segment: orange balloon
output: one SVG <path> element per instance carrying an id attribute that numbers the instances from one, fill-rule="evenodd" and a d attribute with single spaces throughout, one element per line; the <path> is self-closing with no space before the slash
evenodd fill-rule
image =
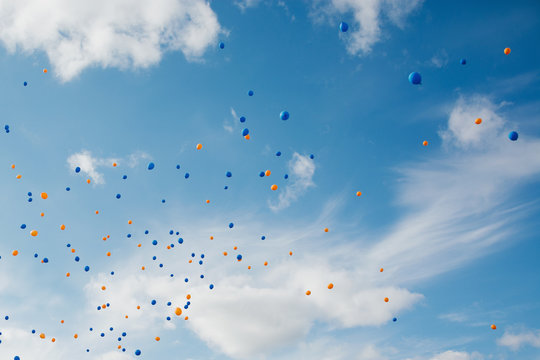
<path id="1" fill-rule="evenodd" d="M 12 163 L 11 168 L 14 169 L 15 167 L 14 163 L 13 165 Z"/>
<path id="2" fill-rule="evenodd" d="M 48 71 L 45 67 L 43 70 L 43 73 L 47 73 Z"/>
<path id="3" fill-rule="evenodd" d="M 248 266 L 248 270 L 252 269 L 251 268 L 251 266 Z"/>
<path id="4" fill-rule="evenodd" d="M 265 176 L 270 176 L 271 175 L 271 171 L 270 170 L 266 170 L 265 172 Z"/>
<path id="5" fill-rule="evenodd" d="M 105 288 L 107 287 L 103 286 L 101 288 L 103 291 L 107 289 Z"/>
<path id="6" fill-rule="evenodd" d="M 95 214 L 99 214 L 99 211 L 97 210 L 96 209 Z"/>
<path id="7" fill-rule="evenodd" d="M 250 136 L 248 133 L 245 137 L 246 140 L 250 140 Z"/>
<path id="8" fill-rule="evenodd" d="M 293 254 L 292 250 L 291 252 L 290 250 L 289 255 L 292 256 Z"/>
<path id="9" fill-rule="evenodd" d="M 331 284 L 328 284 L 328 289 L 333 289 L 334 286 L 333 283 L 329 283 Z"/>
<path id="10" fill-rule="evenodd" d="M 271 187 L 272 188 L 270 189 L 274 191 L 278 189 L 278 186 L 275 184 L 274 183 Z"/>
<path id="11" fill-rule="evenodd" d="M 188 320 L 190 318 L 187 316 L 185 316 L 185 320 Z"/>
<path id="12" fill-rule="evenodd" d="M 155 339 L 156 341 L 160 341 L 160 337 L 156 337 Z"/>
<path id="13" fill-rule="evenodd" d="M 48 198 L 48 194 L 44 192 L 43 192 L 40 194 L 42 199 L 47 199 Z"/>
<path id="14" fill-rule="evenodd" d="M 225 251 L 224 253 L 223 251 L 223 255 L 226 256 L 229 254 Z"/>
<path id="15" fill-rule="evenodd" d="M 191 295 L 189 294 L 188 293 L 186 297 L 188 301 L 189 300 L 191 299 Z"/>
<path id="16" fill-rule="evenodd" d="M 35 237 L 36 236 L 38 235 L 38 231 L 36 230 L 32 230 L 30 233 L 30 235 Z"/>
<path id="17" fill-rule="evenodd" d="M 481 124 L 482 123 L 482 119 L 481 118 L 477 118 L 475 121 L 476 124 Z"/>
<path id="18" fill-rule="evenodd" d="M 209 202 L 210 204 L 210 200 L 206 200 L 207 205 Z"/>
<path id="19" fill-rule="evenodd" d="M 17 251 L 19 250 L 13 250 L 12 254 L 13 256 L 17 256 L 19 252 Z"/>
<path id="20" fill-rule="evenodd" d="M 70 277 L 70 273 L 68 273 L 70 272 L 66 273 L 66 277 Z"/>
<path id="21" fill-rule="evenodd" d="M 130 224 L 132 224 L 132 220 L 128 220 L 128 224 L 132 225 Z"/>
<path id="22" fill-rule="evenodd" d="M 117 163 L 115 161 L 113 164 L 113 167 L 116 167 L 117 165 Z"/>
<path id="23" fill-rule="evenodd" d="M 21 179 L 22 176 L 19 174 L 15 177 L 18 179 Z"/>
<path id="24" fill-rule="evenodd" d="M 78 338 L 78 334 L 74 334 L 74 338 L 77 339 Z"/>
<path id="25" fill-rule="evenodd" d="M 309 290 L 307 290 L 306 293 L 307 296 L 311 295 L 311 291 Z"/>
<path id="26" fill-rule="evenodd" d="M 357 196 L 361 196 L 362 194 L 359 190 L 356 194 Z"/>
<path id="27" fill-rule="evenodd" d="M 387 298 L 386 296 L 384 299 L 385 302 L 388 302 L 389 300 L 388 296 Z"/>
<path id="28" fill-rule="evenodd" d="M 140 308 L 139 304 L 137 307 L 138 311 Z"/>
<path id="29" fill-rule="evenodd" d="M 382 268 L 380 268 L 380 272 L 383 272 L 385 270 Z"/>
<path id="30" fill-rule="evenodd" d="M 61 324 L 64 324 L 64 320 L 61 320 Z"/>
<path id="31" fill-rule="evenodd" d="M 140 248 L 141 246 L 141 244 L 136 245 Z"/>
<path id="32" fill-rule="evenodd" d="M 111 253 L 109 252 L 108 251 L 106 255 L 108 256 L 111 256 Z"/>
<path id="33" fill-rule="evenodd" d="M 422 145 L 425 146 L 429 145 L 428 144 L 428 142 L 427 141 L 423 141 Z"/>
<path id="34" fill-rule="evenodd" d="M 268 264 L 268 262 L 266 260 L 264 263 L 264 266 L 267 266 Z"/>
<path id="35" fill-rule="evenodd" d="M 60 227 L 61 230 L 65 230 L 66 227 L 63 223 Z"/>
<path id="36" fill-rule="evenodd" d="M 233 249 L 236 250 L 237 250 L 237 246 L 234 246 Z"/>
<path id="37" fill-rule="evenodd" d="M 196 148 L 198 149 L 196 150 L 201 150 L 202 148 L 202 144 L 197 144 Z"/>
<path id="38" fill-rule="evenodd" d="M 210 236 L 210 240 L 213 240 L 215 238 L 212 236 Z"/>
<path id="39" fill-rule="evenodd" d="M 324 228 L 324 232 L 329 232 L 329 229 L 328 228 Z"/>
<path id="40" fill-rule="evenodd" d="M 45 339 L 45 335 L 46 334 L 42 333 L 38 336 L 42 339 Z"/>
<path id="41" fill-rule="evenodd" d="M 50 340 L 54 343 L 55 342 L 55 338 L 53 338 Z"/>
<path id="42" fill-rule="evenodd" d="M 89 179 L 87 179 L 87 183 L 90 184 L 91 182 L 91 180 Z"/>
<path id="43" fill-rule="evenodd" d="M 71 250 L 72 253 L 75 253 L 76 250 L 73 248 Z"/>
<path id="44" fill-rule="evenodd" d="M 141 269 L 142 270 L 144 271 L 145 270 L 145 266 L 142 266 Z"/>
<path id="45" fill-rule="evenodd" d="M 496 325 L 492 324 L 491 327 L 491 329 L 495 330 L 496 329 Z"/>
<path id="46" fill-rule="evenodd" d="M 175 310 L 175 314 L 178 316 L 180 316 L 182 313 L 182 309 L 179 307 L 178 306 Z"/>
<path id="47" fill-rule="evenodd" d="M 43 212 L 39 214 L 41 215 L 39 216 L 44 217 L 44 213 Z"/>
<path id="48" fill-rule="evenodd" d="M 504 53 L 505 55 L 509 55 L 511 51 L 511 49 L 507 47 L 507 48 L 504 49 Z"/>

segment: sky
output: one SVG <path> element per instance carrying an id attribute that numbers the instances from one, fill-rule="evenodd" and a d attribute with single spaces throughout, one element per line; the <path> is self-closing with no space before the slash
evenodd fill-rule
<path id="1" fill-rule="evenodd" d="M 0 0 L 0 215 L 0 359 L 28 360 L 227 359 L 481 360 L 540 359 L 540 228 L 540 49 L 540 4 L 536 1 L 319 0 L 311 1 L 95 0 Z M 408 82 L 411 72 L 421 73 L 421 85 Z M 509 139 L 511 130 L 520 134 L 516 142 Z M 281 120 L 280 112 L 289 111 L 289 119 Z M 348 31 L 340 31 L 340 22 L 348 23 Z"/>

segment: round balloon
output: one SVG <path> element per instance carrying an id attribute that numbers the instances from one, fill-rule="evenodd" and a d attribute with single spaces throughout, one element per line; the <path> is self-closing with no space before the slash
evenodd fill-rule
<path id="1" fill-rule="evenodd" d="M 516 141 L 518 138 L 518 133 L 515 131 L 511 131 L 508 136 L 511 141 Z"/>
<path id="2" fill-rule="evenodd" d="M 348 29 L 348 24 L 344 22 L 341 22 L 339 27 L 341 32 L 346 32 Z"/>
<path id="3" fill-rule="evenodd" d="M 288 111 L 282 111 L 280 114 L 280 118 L 285 121 L 289 119 L 289 115 L 290 116 Z"/>
<path id="4" fill-rule="evenodd" d="M 421 79 L 422 81 L 421 75 L 417 72 L 412 72 L 409 76 L 409 82 L 414 85 L 422 84 L 421 83 Z"/>

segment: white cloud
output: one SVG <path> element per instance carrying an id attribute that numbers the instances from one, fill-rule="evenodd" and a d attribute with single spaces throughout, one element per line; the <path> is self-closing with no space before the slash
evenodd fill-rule
<path id="1" fill-rule="evenodd" d="M 205 0 L 154 0 L 150 2 L 143 0 L 51 0 L 44 2 L 40 0 L 5 0 L 0 3 L 0 16 L 2 23 L 0 30 L 0 40 L 10 52 L 21 51 L 28 53 L 39 51 L 45 52 L 54 68 L 55 74 L 63 81 L 68 81 L 80 74 L 86 67 L 146 68 L 159 62 L 164 52 L 180 50 L 188 60 L 197 60 L 210 45 L 214 44 L 221 30 L 216 15 Z"/>
<path id="2" fill-rule="evenodd" d="M 313 177 L 316 167 L 314 162 L 307 156 L 301 155 L 295 152 L 288 165 L 289 166 L 290 176 L 290 184 L 286 185 L 285 189 L 281 192 L 280 192 L 277 204 L 270 203 L 270 208 L 274 211 L 278 211 L 289 206 L 301 196 L 310 188 L 314 186 Z"/>
<path id="3" fill-rule="evenodd" d="M 319 22 L 322 19 L 330 18 L 330 22 L 337 28 L 337 24 L 342 20 L 349 23 L 349 32 L 344 34 L 343 37 L 347 43 L 347 48 L 348 52 L 354 55 L 361 55 L 371 52 L 373 45 L 382 39 L 382 23 L 386 17 L 395 25 L 399 27 L 403 27 L 405 18 L 422 4 L 422 0 L 321 0 L 316 2 L 314 9 L 314 16 Z M 347 21 L 349 12 L 354 16 L 351 21 Z"/>
<path id="4" fill-rule="evenodd" d="M 451 322 L 455 322 L 462 323 L 468 320 L 469 318 L 466 314 L 462 313 L 446 313 L 448 314 L 443 314 L 439 316 L 440 319 L 447 320 Z"/>
<path id="5" fill-rule="evenodd" d="M 451 351 L 449 350 L 434 356 L 429 360 L 480 360 L 484 358 L 482 355 L 476 352 L 470 353 L 465 352 Z"/>
<path id="6" fill-rule="evenodd" d="M 236 0 L 235 3 L 235 5 L 239 7 L 242 12 L 243 12 L 248 8 L 254 7 L 258 5 L 261 1 L 262 0 Z"/>
<path id="7" fill-rule="evenodd" d="M 523 346 L 529 345 L 533 347 L 540 348 L 540 330 L 533 331 L 527 331 L 519 333 L 515 333 L 505 332 L 501 338 L 497 342 L 499 345 L 508 347 L 513 350 L 517 350 Z"/>
<path id="8" fill-rule="evenodd" d="M 446 146 L 453 145 L 465 149 L 483 147 L 492 143 L 498 143 L 504 135 L 501 131 L 505 125 L 506 120 L 496 113 L 501 106 L 495 104 L 486 96 L 476 94 L 467 97 L 461 96 L 457 101 L 451 111 L 447 129 L 439 133 Z M 483 122 L 479 125 L 475 124 L 476 118 L 481 118 Z"/>
<path id="9" fill-rule="evenodd" d="M 81 152 L 70 155 L 67 160 L 68 167 L 72 171 L 74 171 L 76 167 L 80 167 L 82 174 L 86 174 L 94 185 L 101 185 L 105 183 L 104 175 L 99 171 L 99 168 L 108 167 L 113 167 L 113 163 L 122 164 L 123 160 L 116 158 L 100 158 L 94 157 L 90 151 L 86 150 L 82 150 Z M 126 165 L 132 168 L 138 165 L 140 161 L 150 159 L 149 155 L 140 151 L 127 156 Z"/>
<path id="10" fill-rule="evenodd" d="M 447 52 L 443 49 L 439 51 L 431 58 L 430 63 L 431 65 L 436 67 L 437 68 L 441 68 L 444 66 L 448 64 L 449 58 Z"/>

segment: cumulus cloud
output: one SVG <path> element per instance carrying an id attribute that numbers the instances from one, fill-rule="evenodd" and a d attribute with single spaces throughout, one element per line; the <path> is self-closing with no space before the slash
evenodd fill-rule
<path id="1" fill-rule="evenodd" d="M 214 44 L 221 29 L 216 15 L 205 0 L 154 0 L 150 2 L 143 0 L 97 0 L 93 1 L 71 0 L 52 0 L 45 2 L 38 0 L 5 0 L 0 3 L 0 16 L 2 23 L 0 30 L 0 40 L 9 52 L 21 51 L 25 53 L 32 53 L 38 51 L 46 53 L 56 75 L 63 81 L 68 81 L 80 74 L 86 67 L 113 67 L 122 69 L 133 68 L 146 68 L 159 62 L 166 51 L 181 51 L 188 60 L 195 60 L 201 57 L 209 45 Z"/>
<path id="2" fill-rule="evenodd" d="M 532 331 L 526 331 L 518 333 L 505 332 L 501 338 L 497 342 L 499 345 L 508 347 L 513 350 L 517 350 L 523 346 L 530 346 L 540 348 L 540 330 L 536 330 Z"/>
<path id="3" fill-rule="evenodd" d="M 348 22 L 350 26 L 349 31 L 346 36 L 343 36 L 347 44 L 347 48 L 348 52 L 354 55 L 363 55 L 371 52 L 373 45 L 380 41 L 382 37 L 382 29 L 385 18 L 398 27 L 403 27 L 405 18 L 422 4 L 423 0 L 319 0 L 314 4 L 313 15 L 319 21 L 326 19 L 335 26 L 339 21 L 336 19 L 348 18 L 348 14 L 352 13 L 353 20 Z"/>
<path id="4" fill-rule="evenodd" d="M 71 171 L 74 171 L 76 167 L 80 167 L 82 173 L 89 177 L 94 185 L 101 185 L 105 183 L 105 179 L 103 173 L 99 171 L 99 168 L 108 167 L 113 167 L 113 163 L 120 163 L 124 160 L 116 158 L 104 158 L 94 157 L 90 151 L 86 150 L 81 150 L 83 151 L 70 155 L 67 160 L 67 164 Z M 129 155 L 125 161 L 128 166 L 132 168 L 136 166 L 142 161 L 151 158 L 148 154 L 139 151 Z"/>
<path id="5" fill-rule="evenodd" d="M 295 152 L 292 159 L 290 160 L 288 165 L 290 173 L 290 182 L 286 187 L 283 192 L 280 193 L 277 204 L 270 203 L 270 208 L 274 211 L 278 211 L 289 206 L 301 196 L 310 188 L 314 186 L 313 177 L 316 167 L 314 162 L 307 156 L 301 155 Z"/>
<path id="6" fill-rule="evenodd" d="M 505 119 L 497 113 L 501 106 L 493 103 L 489 97 L 484 95 L 475 94 L 467 97 L 462 96 L 457 100 L 450 113 L 447 129 L 443 130 L 439 134 L 446 145 L 453 145 L 464 149 L 485 147 L 486 145 L 499 142 L 503 136 L 502 131 L 506 123 Z M 476 118 L 481 118 L 483 122 L 479 125 L 475 124 Z"/>

